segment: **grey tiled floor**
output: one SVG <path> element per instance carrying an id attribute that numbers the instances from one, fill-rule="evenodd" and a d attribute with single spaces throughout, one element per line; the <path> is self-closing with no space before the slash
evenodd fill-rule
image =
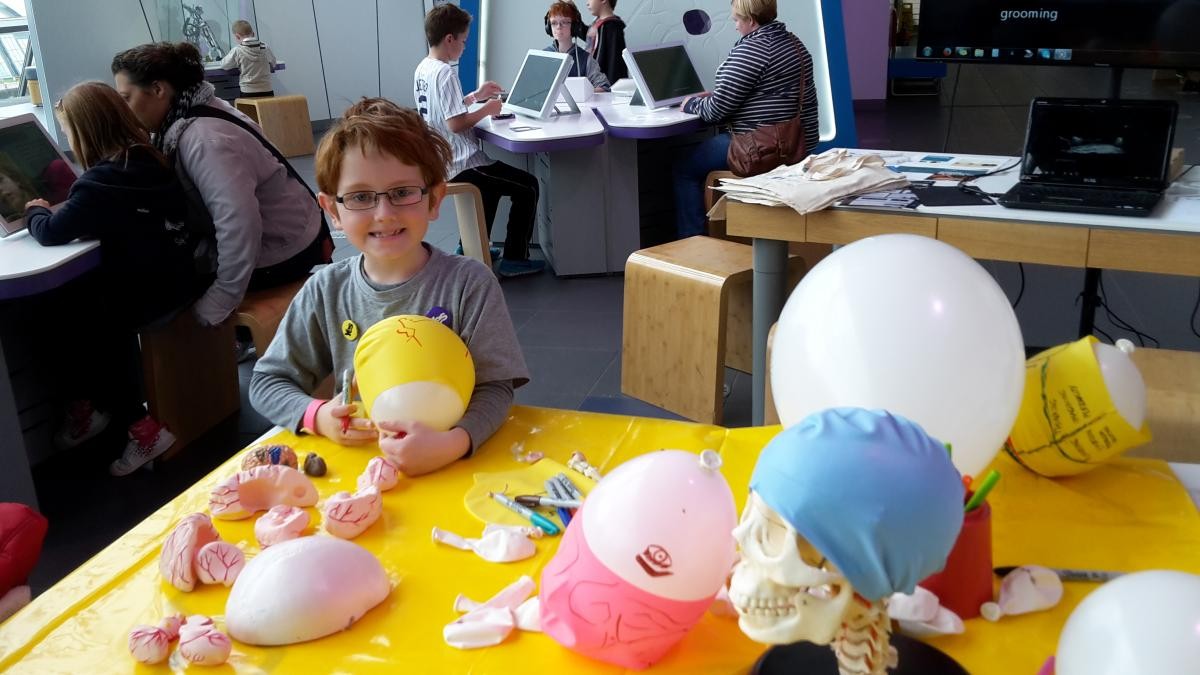
<path id="1" fill-rule="evenodd" d="M 108 432 L 89 447 L 51 460 L 36 469 L 42 506 L 52 523 L 42 558 L 32 580 L 36 591 L 42 591 L 270 427 L 243 399 L 242 413 L 203 438 L 178 459 L 122 479 L 109 478 L 104 468 L 113 449 L 121 445 L 120 430 Z M 621 276 L 563 279 L 547 274 L 500 282 L 533 379 L 516 393 L 517 403 L 625 414 L 671 416 L 666 412 L 620 394 L 620 352 L 623 280 Z M 1001 67 L 956 69 L 953 65 L 941 97 L 890 99 L 884 109 L 858 112 L 859 146 L 867 147 L 1017 154 L 1023 137 L 1025 112 L 1031 95 L 1105 95 L 1106 77 L 1092 69 L 1043 68 L 1014 71 Z M 726 426 L 742 426 L 750 423 L 750 376 L 727 370 Z M 1180 129 L 1176 144 L 1187 148 L 1188 157 L 1200 156 L 1200 97 L 1181 97 Z M 448 208 L 432 226 L 426 241 L 445 250 L 452 250 L 458 241 L 452 211 Z M 1151 85 L 1148 73 L 1126 76 L 1125 96 L 1162 96 L 1163 84 Z M 299 172 L 312 182 L 312 157 L 294 159 Z M 338 257 L 355 253 L 344 240 L 339 240 Z M 243 394 L 250 366 L 242 364 Z M 955 93 L 953 77 L 962 78 Z"/>

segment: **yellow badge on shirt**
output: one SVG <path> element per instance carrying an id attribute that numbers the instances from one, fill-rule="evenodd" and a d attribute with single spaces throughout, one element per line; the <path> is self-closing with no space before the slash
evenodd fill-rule
<path id="1" fill-rule="evenodd" d="M 347 319 L 341 323 L 341 335 L 348 341 L 354 342 L 359 337 L 359 331 L 358 327 L 354 321 Z"/>

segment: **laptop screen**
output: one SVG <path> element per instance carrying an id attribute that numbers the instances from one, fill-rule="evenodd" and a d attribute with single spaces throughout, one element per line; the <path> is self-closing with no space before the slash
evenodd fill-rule
<path id="1" fill-rule="evenodd" d="M 70 188 L 76 177 L 74 170 L 40 124 L 32 114 L 25 114 L 0 120 L 0 236 L 6 236 L 24 229 L 24 209 L 26 202 L 36 198 L 46 199 L 53 207 L 66 200 Z"/>
<path id="2" fill-rule="evenodd" d="M 1033 101 L 1031 108 L 1020 179 L 1027 182 L 1158 190 L 1165 189 L 1177 109 L 1174 101 L 1118 101 L 1038 98 Z"/>

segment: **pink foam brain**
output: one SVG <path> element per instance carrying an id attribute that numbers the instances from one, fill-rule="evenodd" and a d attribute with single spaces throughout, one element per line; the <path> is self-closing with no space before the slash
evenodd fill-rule
<path id="1" fill-rule="evenodd" d="M 195 588 L 196 576 L 193 566 L 195 556 L 199 549 L 207 544 L 219 540 L 219 535 L 206 514 L 194 513 L 183 518 L 164 542 L 159 562 L 160 572 L 166 580 L 179 590 L 189 592 Z"/>
<path id="2" fill-rule="evenodd" d="M 222 541 L 217 541 L 205 545 L 197 553 L 195 561 L 195 567 L 198 578 L 203 584 L 222 584 L 227 587 L 232 585 L 245 565 L 245 560 L 243 552 L 232 544 Z"/>
<path id="3" fill-rule="evenodd" d="M 360 490 L 370 485 L 376 485 L 381 492 L 390 490 L 397 485 L 400 477 L 400 471 L 398 466 L 390 460 L 382 456 L 376 456 L 369 461 L 366 470 L 357 478 L 357 486 Z"/>
<path id="4" fill-rule="evenodd" d="M 325 529 L 331 534 L 342 539 L 351 539 L 358 536 L 380 517 L 382 510 L 382 500 L 379 488 L 373 484 L 352 494 L 344 491 L 336 493 L 328 498 L 323 508 Z"/>
<path id="5" fill-rule="evenodd" d="M 133 658 L 140 663 L 149 664 L 156 664 L 166 660 L 169 650 L 170 638 L 166 631 L 158 627 L 139 625 L 133 628 L 129 635 L 128 646 Z"/>
<path id="6" fill-rule="evenodd" d="M 255 522 L 254 530 L 256 539 L 262 548 L 268 547 L 300 536 L 307 527 L 310 521 L 310 514 L 302 508 L 284 505 L 276 505 L 270 509 Z"/>
<path id="7" fill-rule="evenodd" d="M 267 510 L 276 505 L 285 505 L 301 507 L 314 506 L 318 500 L 317 490 L 309 478 L 297 470 L 283 465 L 266 465 L 239 472 L 217 484 L 210 493 L 209 509 L 213 516 L 220 519 L 235 520 L 247 518 L 259 511 Z"/>
<path id="8" fill-rule="evenodd" d="M 181 626 L 179 651 L 181 655 L 189 661 L 198 665 L 213 666 L 222 664 L 227 660 L 231 652 L 232 644 L 229 637 L 216 629 L 211 624 L 193 624 L 189 622 Z"/>

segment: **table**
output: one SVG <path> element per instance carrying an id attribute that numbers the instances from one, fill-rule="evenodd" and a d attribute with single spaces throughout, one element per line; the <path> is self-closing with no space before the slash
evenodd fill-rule
<path id="1" fill-rule="evenodd" d="M 41 427 L 49 418 L 48 404 L 36 387 L 36 371 L 31 368 L 29 353 L 38 333 L 37 327 L 27 323 L 29 305 L 36 302 L 35 297 L 56 289 L 97 266 L 100 259 L 99 243 L 95 241 L 77 242 L 57 247 L 42 247 L 26 230 L 0 240 L 0 462 L 5 468 L 0 473 L 0 500 L 21 502 L 36 508 L 37 504 L 31 470 L 31 457 L 39 457 L 49 452 L 49 433 Z"/>
<path id="2" fill-rule="evenodd" d="M 488 153 L 523 168 L 538 178 L 541 191 L 537 219 L 538 240 L 555 273 L 564 276 L 622 272 L 628 256 L 642 247 L 641 230 L 644 223 L 663 220 L 656 211 L 654 196 L 666 195 L 669 205 L 671 192 L 669 171 L 639 169 L 639 142 L 686 137 L 707 128 L 699 118 L 676 109 L 654 110 L 615 102 L 612 94 L 598 93 L 579 104 L 579 115 L 556 115 L 545 121 L 520 117 L 507 120 L 483 119 L 474 127 L 478 137 L 511 157 L 492 150 Z"/>
<path id="3" fill-rule="evenodd" d="M 468 514 L 462 501 L 475 473 L 509 471 L 526 466 L 513 460 L 517 450 L 537 450 L 560 462 L 579 449 L 604 472 L 637 455 L 659 448 L 716 449 L 724 459 L 722 469 L 741 508 L 758 451 L 780 427 L 733 429 L 691 423 L 516 406 L 501 429 L 471 458 L 419 479 L 404 479 L 395 490 L 385 493 L 383 518 L 355 541 L 378 555 L 394 585 L 391 596 L 346 633 L 284 648 L 256 648 L 236 643 L 227 672 L 310 672 L 318 662 L 322 672 L 518 673 L 618 673 L 619 669 L 574 655 L 543 635 L 519 632 L 495 648 L 461 652 L 443 644 L 440 629 L 456 617 L 451 607 L 458 592 L 482 601 L 525 573 L 536 579 L 551 557 L 558 539 L 542 539 L 535 558 L 504 565 L 489 564 L 471 554 L 432 543 L 428 532 L 435 526 L 476 537 L 483 524 Z M 1200 515 L 1166 462 L 1122 459 L 1082 476 L 1056 481 L 1035 476 L 1001 455 L 995 463 L 1005 476 L 991 496 L 995 565 L 1037 563 L 1062 567 L 1128 570 L 1171 568 L 1200 573 Z M 237 455 L 127 533 L 8 621 L 0 633 L 0 671 L 11 673 L 70 673 L 133 668 L 126 645 L 129 628 L 175 611 L 221 616 L 229 589 L 209 586 L 184 595 L 161 581 L 156 567 L 161 543 L 182 515 L 205 508 L 208 489 L 241 464 Z M 1068 582 L 1064 602 L 1052 611 L 1007 619 L 997 624 L 970 619 L 965 634 L 932 641 L 977 675 L 1033 673 L 1053 650 L 1059 632 L 1073 606 L 1095 586 Z M 744 673 L 765 647 L 745 639 L 733 620 L 706 615 L 678 646 L 647 673 Z M 279 433 L 272 439 L 293 445 L 299 454 L 316 450 L 328 461 L 330 474 L 314 481 L 323 497 L 353 486 L 376 447 L 338 448 L 324 439 Z M 253 520 L 215 523 L 223 538 L 254 554 Z"/>
<path id="4" fill-rule="evenodd" d="M 1093 269 L 1108 269 L 1193 276 L 1200 276 L 1200 177 L 1200 172 L 1191 171 L 1171 185 L 1151 216 L 1143 218 L 1014 209 L 998 206 L 920 207 L 914 211 L 837 207 L 802 215 L 787 207 L 770 207 L 729 201 L 727 207 L 727 233 L 754 238 L 753 383 L 752 421 L 761 425 L 764 413 L 764 381 L 767 333 L 784 306 L 787 241 L 844 244 L 870 236 L 888 233 L 913 233 L 940 239 L 976 258 Z M 992 193 L 1004 193 L 1018 180 L 1017 168 L 975 181 L 982 190 Z M 960 157 L 1011 164 L 1015 157 L 965 156 Z M 917 158 L 928 153 L 905 153 Z"/>
<path id="5" fill-rule="evenodd" d="M 221 69 L 218 64 L 210 64 L 205 66 L 205 79 L 214 85 L 218 97 L 231 103 L 241 95 L 239 83 L 240 68 Z M 286 69 L 286 64 L 280 60 L 272 70 L 272 73 Z"/>

